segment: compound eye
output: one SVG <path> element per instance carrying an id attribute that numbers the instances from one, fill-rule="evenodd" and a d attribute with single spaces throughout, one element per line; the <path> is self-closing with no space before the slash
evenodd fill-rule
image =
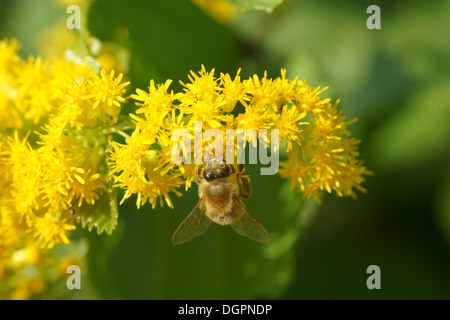
<path id="1" fill-rule="evenodd" d="M 210 182 L 214 180 L 215 178 L 214 171 L 204 171 L 204 172 L 203 176 L 206 181 Z"/>
<path id="2" fill-rule="evenodd" d="M 230 176 L 230 170 L 229 166 L 225 165 L 223 165 L 223 166 L 217 169 L 216 170 L 216 176 L 219 177 L 226 177 Z"/>

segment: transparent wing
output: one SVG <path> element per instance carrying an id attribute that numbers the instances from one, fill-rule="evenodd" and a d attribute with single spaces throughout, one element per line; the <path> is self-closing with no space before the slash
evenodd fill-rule
<path id="1" fill-rule="evenodd" d="M 251 195 L 251 189 L 248 176 L 241 176 L 240 178 L 242 186 L 242 197 L 246 199 L 249 199 Z"/>
<path id="2" fill-rule="evenodd" d="M 177 228 L 174 233 L 172 237 L 172 245 L 178 245 L 184 243 L 202 234 L 210 227 L 211 221 L 204 213 L 205 208 L 204 205 L 204 201 L 200 200 L 189 215 L 185 218 Z"/>
<path id="3" fill-rule="evenodd" d="M 248 211 L 239 199 L 234 198 L 233 211 L 235 211 L 232 215 L 241 216 L 237 221 L 231 224 L 231 227 L 239 234 L 247 237 L 258 242 L 271 242 L 270 236 L 268 232 L 260 222 L 252 215 Z"/>

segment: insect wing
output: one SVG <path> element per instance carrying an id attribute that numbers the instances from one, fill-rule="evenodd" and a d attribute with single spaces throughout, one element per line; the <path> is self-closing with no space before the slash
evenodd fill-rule
<path id="1" fill-rule="evenodd" d="M 260 222 L 252 215 L 248 211 L 239 199 L 234 199 L 233 208 L 232 210 L 235 210 L 234 215 L 242 217 L 230 225 L 238 234 L 247 237 L 258 242 L 271 242 L 270 236 L 268 232 Z"/>
<path id="2" fill-rule="evenodd" d="M 248 176 L 241 176 L 240 178 L 242 186 L 242 197 L 246 199 L 249 199 L 251 195 L 251 189 L 249 181 Z M 247 211 L 246 208 L 245 211 Z"/>
<path id="3" fill-rule="evenodd" d="M 184 243 L 202 234 L 210 227 L 211 221 L 204 213 L 205 208 L 204 205 L 204 201 L 200 200 L 189 215 L 185 218 L 177 228 L 174 233 L 172 237 L 172 245 L 178 245 Z"/>

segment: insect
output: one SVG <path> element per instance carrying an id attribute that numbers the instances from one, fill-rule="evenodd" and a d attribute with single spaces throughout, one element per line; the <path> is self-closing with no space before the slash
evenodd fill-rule
<path id="1" fill-rule="evenodd" d="M 199 201 L 192 211 L 178 227 L 175 231 L 172 237 L 172 244 L 176 245 L 184 243 L 204 233 L 211 226 L 211 221 L 221 225 L 229 225 L 239 234 L 259 242 L 270 242 L 270 237 L 268 232 L 258 220 L 252 215 L 248 211 L 240 199 L 241 197 L 248 199 L 250 195 L 249 177 L 244 175 L 245 171 L 245 165 L 239 165 L 235 166 L 222 162 L 219 163 L 203 163 L 200 165 L 196 175 L 196 180 L 198 187 Z"/>

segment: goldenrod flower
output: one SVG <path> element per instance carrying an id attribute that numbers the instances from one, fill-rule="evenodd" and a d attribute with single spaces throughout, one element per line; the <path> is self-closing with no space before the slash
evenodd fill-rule
<path id="1" fill-rule="evenodd" d="M 240 73 L 241 69 L 239 69 L 236 76 L 234 80 L 231 80 L 231 75 L 220 73 L 220 91 L 224 98 L 224 102 L 221 107 L 222 111 L 227 113 L 232 112 L 238 101 L 245 106 L 247 101 L 251 99 L 247 96 L 246 87 L 241 81 L 240 77 Z"/>
<path id="2" fill-rule="evenodd" d="M 255 75 L 244 82 L 247 91 L 252 97 L 252 105 L 259 109 L 259 108 L 276 112 L 287 103 L 290 103 L 295 97 L 298 91 L 297 84 L 297 77 L 292 81 L 285 78 L 286 74 L 286 69 L 281 69 L 281 77 L 277 78 L 274 80 L 267 78 L 267 72 L 265 72 L 263 77 L 260 81 L 259 76 Z"/>
<path id="3" fill-rule="evenodd" d="M 5 39 L 0 41 L 0 73 L 16 73 L 17 64 L 21 62 L 21 61 L 17 53 L 20 46 L 18 41 L 15 39 Z"/>
<path id="4" fill-rule="evenodd" d="M 214 68 L 208 72 L 203 65 L 198 73 L 191 71 L 181 92 L 174 92 L 170 87 L 172 79 L 158 85 L 151 79 L 146 91 L 139 88 L 131 95 L 138 109 L 128 117 L 119 116 L 129 82 L 113 69 L 97 73 L 89 62 L 75 63 L 60 59 L 46 59 L 38 56 L 22 60 L 17 54 L 19 43 L 15 40 L 2 40 L 0 44 L 0 110 L 2 117 L 0 124 L 0 257 L 0 277 L 8 272 L 19 272 L 28 265 L 38 268 L 46 250 L 58 245 L 69 245 L 71 231 L 75 230 L 74 221 L 91 226 L 103 221 L 107 215 L 99 215 L 96 207 L 109 202 L 114 213 L 113 187 L 124 189 L 124 195 L 120 204 L 135 194 L 137 208 L 149 203 L 154 209 L 158 203 L 173 208 L 172 195 L 181 196 L 180 188 L 190 189 L 200 162 L 196 160 L 228 154 L 226 139 L 229 129 L 246 134 L 243 146 L 234 139 L 232 156 L 237 157 L 238 148 L 255 147 L 259 141 L 259 148 L 284 147 L 288 158 L 281 162 L 280 176 L 290 180 L 292 191 L 298 191 L 305 197 L 320 201 L 324 193 L 356 197 L 356 190 L 366 191 L 361 185 L 370 173 L 360 160 L 357 147 L 360 141 L 351 137 L 348 127 L 351 123 L 338 108 L 339 99 L 332 105 L 331 99 L 319 97 L 325 89 L 311 87 L 304 81 L 288 79 L 284 68 L 278 78 L 270 79 L 265 71 L 262 78 L 256 75 L 242 81 L 239 69 L 235 75 L 221 73 L 216 77 Z M 19 278 L 15 291 L 9 293 L 12 298 L 29 297 L 45 289 L 45 282 Z M 180 141 L 173 140 L 174 132 L 182 131 L 182 142 L 188 142 L 178 149 Z M 174 150 L 184 157 L 185 162 L 174 162 Z M 286 143 L 274 145 L 270 137 L 277 136 Z M 124 142 L 113 141 L 113 133 L 126 138 Z M 211 128 L 215 138 L 224 140 L 204 139 Z M 268 130 L 278 130 L 273 136 Z M 212 148 L 216 143 L 220 148 Z"/>
<path id="5" fill-rule="evenodd" d="M 66 244 L 69 243 L 68 235 L 68 231 L 76 229 L 74 225 L 68 224 L 66 223 L 66 219 L 59 219 L 54 216 L 51 212 L 47 212 L 41 217 L 36 216 L 32 216 L 30 220 L 30 227 L 29 232 L 33 232 L 33 237 L 37 240 L 41 247 L 49 249 L 53 247 L 54 245 L 62 242 Z"/>
<path id="6" fill-rule="evenodd" d="M 32 209 L 38 208 L 40 179 L 41 172 L 41 163 L 37 151 L 31 148 L 30 144 L 27 143 L 27 138 L 20 140 L 17 131 L 14 134 L 14 138 L 10 138 L 8 142 L 8 147 L 9 147 L 5 153 L 5 159 L 11 173 L 11 183 L 9 191 L 11 196 L 11 200 L 17 211 L 20 215 L 28 215 Z"/>
<path id="7" fill-rule="evenodd" d="M 130 82 L 121 83 L 123 74 L 119 74 L 115 79 L 113 69 L 108 75 L 103 69 L 101 72 L 101 77 L 94 74 L 92 79 L 88 82 L 88 86 L 87 88 L 88 94 L 82 97 L 85 99 L 90 99 L 94 102 L 91 106 L 92 110 L 94 110 L 99 106 L 105 115 L 110 116 L 115 123 L 120 112 L 120 104 L 126 101 L 122 96 L 125 92 L 125 88 Z"/>
<path id="8" fill-rule="evenodd" d="M 294 142 L 300 145 L 301 143 L 302 136 L 301 134 L 303 130 L 302 125 L 308 124 L 305 122 L 300 122 L 306 117 L 306 112 L 299 113 L 297 108 L 295 106 L 291 106 L 289 109 L 287 105 L 283 105 L 282 109 L 280 114 L 274 114 L 272 117 L 273 124 L 272 128 L 279 130 L 279 136 L 281 140 L 286 140 L 288 144 L 287 149 L 288 153 L 292 148 L 292 143 Z"/>
<path id="9" fill-rule="evenodd" d="M 234 118 L 234 125 L 233 125 L 236 129 L 245 131 L 247 133 L 245 142 L 249 142 L 254 147 L 256 147 L 258 142 L 258 129 L 269 129 L 271 115 L 269 111 L 263 111 L 259 109 L 252 106 L 246 106 L 246 112 L 240 114 Z M 264 144 L 267 144 L 267 137 L 264 138 Z"/>
<path id="10" fill-rule="evenodd" d="M 11 274 L 21 274 L 23 269 L 31 265 L 38 270 L 41 266 L 40 258 L 44 251 L 59 244 L 68 245 L 71 231 L 75 230 L 73 212 L 84 227 L 86 221 L 84 217 L 88 211 L 89 221 L 104 218 L 89 214 L 100 198 L 105 196 L 107 189 L 113 187 L 109 184 L 106 148 L 119 114 L 128 82 L 122 82 L 122 75 L 115 77 L 113 71 L 98 75 L 88 63 L 76 63 L 57 58 L 31 57 L 23 61 L 17 54 L 18 44 L 16 40 L 0 40 L 0 110 L 2 117 L 0 124 L 0 237 L 0 278 L 7 272 Z M 25 279 L 19 276 L 14 286 L 6 295 L 11 298 L 26 298 L 41 292 L 45 287 L 34 286 L 34 279 Z M 0 295 L 5 295 L 3 286 Z"/>
<path id="11" fill-rule="evenodd" d="M 297 88 L 296 93 L 295 100 L 299 101 L 296 105 L 300 112 L 306 111 L 310 114 L 315 118 L 317 114 L 320 114 L 323 110 L 324 106 L 328 104 L 331 100 L 330 98 L 322 99 L 318 96 L 329 87 L 321 88 L 319 87 L 315 88 L 308 85 L 306 80 L 298 81 L 298 90 Z"/>
<path id="12" fill-rule="evenodd" d="M 290 190 L 293 191 L 305 192 L 307 186 L 313 169 L 310 165 L 306 163 L 303 157 L 302 151 L 299 145 L 294 144 L 292 150 L 288 154 L 288 160 L 280 163 L 281 169 L 280 167 L 279 173 L 282 177 L 286 178 L 290 178 Z"/>
<path id="13" fill-rule="evenodd" d="M 231 119 L 231 115 L 224 115 L 221 108 L 226 104 L 218 86 L 218 80 L 214 75 L 214 69 L 209 72 L 206 71 L 204 65 L 202 68 L 198 75 L 192 71 L 188 76 L 190 83 L 185 84 L 180 81 L 183 86 L 185 87 L 184 92 L 177 95 L 177 99 L 180 103 L 176 106 L 180 111 L 182 115 L 186 115 L 190 116 L 187 125 L 192 126 L 195 121 L 201 121 L 208 128 L 219 128 L 223 126 L 223 124 Z"/>
<path id="14" fill-rule="evenodd" d="M 168 80 L 162 85 L 156 86 L 154 80 L 150 80 L 150 84 L 148 88 L 148 93 L 140 89 L 136 90 L 136 95 L 131 95 L 131 99 L 132 98 L 138 101 L 142 101 L 142 103 L 137 103 L 135 104 L 142 107 L 136 111 L 136 114 L 144 114 L 147 120 L 149 120 L 155 117 L 159 119 L 163 119 L 174 107 L 173 102 L 174 104 L 175 96 L 173 92 L 174 91 L 168 92 L 169 87 L 173 80 Z"/>
<path id="15" fill-rule="evenodd" d="M 93 173 L 89 170 L 79 176 L 76 180 L 71 183 L 71 189 L 68 195 L 68 202 L 72 204 L 74 198 L 78 199 L 77 207 L 81 207 L 84 200 L 87 204 L 94 205 L 96 200 L 98 200 L 101 194 L 106 190 L 107 186 L 106 182 L 106 178 L 97 173 Z"/>
<path id="16" fill-rule="evenodd" d="M 124 146 L 114 142 L 111 159 L 112 173 L 118 186 L 126 190 L 124 199 L 136 193 L 138 208 L 148 200 L 154 207 L 157 198 L 163 195 L 170 207 L 169 191 L 179 195 L 177 189 L 181 184 L 181 180 L 185 179 L 186 190 L 190 186 L 194 176 L 196 165 L 191 163 L 174 164 L 170 157 L 179 141 L 172 141 L 171 133 L 181 129 L 188 134 L 182 138 L 193 140 L 196 134 L 194 124 L 201 123 L 202 131 L 197 133 L 202 135 L 208 129 L 218 129 L 224 139 L 225 146 L 226 129 L 240 130 L 246 133 L 245 140 L 255 147 L 258 140 L 265 149 L 270 146 L 269 133 L 257 134 L 259 129 L 278 130 L 279 138 L 286 141 L 288 160 L 281 163 L 280 176 L 291 179 L 291 188 L 300 192 L 306 197 L 320 200 L 323 192 L 335 192 L 340 196 L 354 196 L 353 188 L 364 190 L 360 185 L 364 180 L 363 176 L 371 173 L 357 159 L 357 140 L 349 138 L 350 134 L 346 127 L 353 121 L 347 121 L 337 107 L 339 100 L 332 105 L 329 98 L 323 99 L 319 96 L 325 89 L 311 87 L 304 81 L 286 79 L 286 69 L 281 69 L 281 77 L 270 79 L 266 72 L 261 79 L 256 75 L 246 80 L 241 80 L 238 71 L 233 81 L 229 74 L 222 74 L 216 79 L 213 68 L 209 73 L 203 65 L 198 73 L 190 71 L 189 83 L 180 82 L 184 86 L 183 92 L 174 93 L 168 90 L 171 80 L 157 86 L 151 80 L 148 92 L 138 89 L 136 95 L 132 95 L 139 107 L 135 114 L 144 114 L 144 119 L 134 115 L 130 115 L 136 122 L 136 128 Z M 191 159 L 203 155 L 212 142 L 202 140 L 197 151 L 192 144 L 179 150 L 184 155 L 191 155 Z M 240 102 L 245 111 L 236 115 L 230 114 Z"/>
<path id="17" fill-rule="evenodd" d="M 111 157 L 111 174 L 115 175 L 116 186 L 126 189 L 124 196 L 121 203 L 133 194 L 137 194 L 137 199 L 136 203 L 138 208 L 148 201 L 154 208 L 159 197 L 166 199 L 165 200 L 168 206 L 173 207 L 170 199 L 169 192 L 172 191 L 178 195 L 182 195 L 175 189 L 185 183 L 180 174 L 165 174 L 164 163 L 160 163 L 161 157 L 157 156 L 157 151 L 149 148 L 150 143 L 145 136 L 141 135 L 141 131 L 136 131 L 127 141 L 127 145 L 121 145 L 117 143 L 113 143 L 113 151 Z"/>
<path id="18" fill-rule="evenodd" d="M 39 136 L 41 141 L 36 142 L 42 146 L 41 151 L 46 150 L 60 149 L 62 150 L 74 152 L 82 147 L 81 142 L 75 138 L 67 136 L 66 131 L 67 133 L 67 123 L 60 118 L 52 118 L 41 128 L 44 133 L 36 132 Z"/>

